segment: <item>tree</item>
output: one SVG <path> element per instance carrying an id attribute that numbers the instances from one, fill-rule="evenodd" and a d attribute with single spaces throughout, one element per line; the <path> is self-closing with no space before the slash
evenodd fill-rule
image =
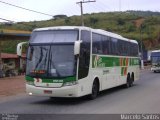
<path id="1" fill-rule="evenodd" d="M 95 25 L 98 21 L 98 19 L 96 18 L 90 17 L 89 20 L 92 25 Z"/>
<path id="2" fill-rule="evenodd" d="M 117 24 L 120 25 L 124 25 L 125 23 L 125 21 L 123 19 L 119 18 L 117 20 Z"/>
<path id="3" fill-rule="evenodd" d="M 70 19 L 68 18 L 65 19 L 65 24 L 69 25 L 70 23 Z"/>

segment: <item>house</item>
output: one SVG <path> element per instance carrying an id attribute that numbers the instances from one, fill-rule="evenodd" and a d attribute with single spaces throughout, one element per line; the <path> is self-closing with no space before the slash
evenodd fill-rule
<path id="1" fill-rule="evenodd" d="M 52 17 L 55 19 L 63 19 L 67 18 L 67 15 L 56 15 Z"/>
<path id="2" fill-rule="evenodd" d="M 1 54 L 2 50 L 1 48 L 3 47 L 1 45 L 3 44 L 0 43 L 0 73 L 0 77 L 6 76 L 5 74 L 7 73 L 8 75 L 8 71 L 10 72 L 9 73 L 12 71 L 16 71 L 17 69 L 17 72 L 20 67 L 22 70 L 24 67 L 22 68 L 23 64 L 23 59 L 20 59 L 14 54 L 13 56 L 13 54 L 3 53 Z M 0 29 L 0 41 L 1 43 L 1 41 L 10 41 L 19 40 L 24 41 L 22 40 L 28 41 L 30 37 L 31 33 L 31 31 L 26 31 L 16 30 Z M 6 69 L 9 69 L 8 67 L 12 67 L 10 69 L 12 69 L 12 70 L 7 70 L 6 72 Z M 1 56 L 3 57 L 3 61 L 1 57 Z M 8 65 L 8 63 L 9 63 L 11 64 Z M 19 63 L 18 60 L 18 58 L 19 59 Z M 7 63 L 7 66 L 6 64 Z M 18 67 L 19 65 L 19 68 Z M 4 71 L 5 70 L 5 73 Z"/>
<path id="3" fill-rule="evenodd" d="M 11 76 L 18 75 L 20 71 L 21 72 L 25 72 L 25 67 L 26 63 L 25 62 L 25 58 L 26 58 L 24 54 L 23 57 L 21 59 L 15 54 L 5 53 L 1 53 L 2 65 L 3 76 Z"/>

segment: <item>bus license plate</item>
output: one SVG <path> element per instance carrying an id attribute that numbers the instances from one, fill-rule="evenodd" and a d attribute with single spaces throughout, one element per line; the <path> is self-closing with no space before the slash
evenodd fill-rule
<path id="1" fill-rule="evenodd" d="M 47 94 L 52 94 L 52 91 L 50 90 L 44 90 L 44 93 Z"/>

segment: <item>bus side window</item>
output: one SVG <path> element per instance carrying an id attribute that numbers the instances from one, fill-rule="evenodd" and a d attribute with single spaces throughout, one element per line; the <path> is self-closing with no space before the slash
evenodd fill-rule
<path id="1" fill-rule="evenodd" d="M 102 36 L 102 44 L 103 54 L 105 55 L 109 54 L 109 41 L 107 36 Z"/>
<path id="2" fill-rule="evenodd" d="M 93 45 L 92 50 L 93 54 L 102 54 L 103 53 L 102 50 L 102 42 L 101 35 L 93 33 L 93 38 L 92 36 L 93 40 L 93 44 L 92 47 Z"/>
<path id="3" fill-rule="evenodd" d="M 110 47 L 111 45 L 111 54 L 113 55 L 117 55 L 118 54 L 117 49 L 117 41 L 119 41 L 115 38 L 110 38 L 111 42 Z"/>
<path id="4" fill-rule="evenodd" d="M 96 46 L 94 44 L 93 47 L 93 51 L 92 49 L 93 53 L 97 54 L 98 52 L 98 50 Z"/>

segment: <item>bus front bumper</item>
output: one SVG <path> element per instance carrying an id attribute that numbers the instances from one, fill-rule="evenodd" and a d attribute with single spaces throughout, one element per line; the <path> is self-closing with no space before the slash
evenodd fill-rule
<path id="1" fill-rule="evenodd" d="M 26 84 L 26 90 L 27 94 L 31 95 L 40 96 L 56 97 L 79 97 L 78 94 L 78 85 L 69 86 L 65 86 L 60 88 L 50 88 L 38 87 L 31 85 Z"/>

